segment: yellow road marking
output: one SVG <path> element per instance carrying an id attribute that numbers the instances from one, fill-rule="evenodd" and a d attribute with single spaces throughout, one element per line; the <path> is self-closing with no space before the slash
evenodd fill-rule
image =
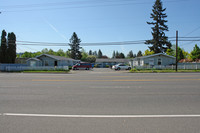
<path id="1" fill-rule="evenodd" d="M 169 77 L 184 77 L 182 78 L 187 77 L 198 77 L 200 75 L 193 75 L 189 76 L 166 76 Z"/>
<path id="2" fill-rule="evenodd" d="M 171 78 L 175 77 L 173 78 L 179 78 L 184 77 L 182 78 L 191 77 L 198 77 L 200 75 L 196 75 L 192 76 L 193 75 L 189 76 L 164 76 L 170 78 Z M 125 77 L 123 78 L 130 77 L 135 77 L 135 75 L 131 75 L 133 76 L 98 76 L 101 77 Z M 144 77 L 154 77 L 152 76 L 141 76 Z M 137 77 L 140 77 L 138 74 Z"/>

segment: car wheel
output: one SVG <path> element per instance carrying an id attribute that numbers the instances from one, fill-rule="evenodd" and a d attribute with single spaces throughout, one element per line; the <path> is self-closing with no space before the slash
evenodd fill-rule
<path id="1" fill-rule="evenodd" d="M 128 70 L 131 70 L 131 67 L 128 67 Z"/>
<path id="2" fill-rule="evenodd" d="M 117 70 L 120 70 L 120 67 L 118 67 Z"/>

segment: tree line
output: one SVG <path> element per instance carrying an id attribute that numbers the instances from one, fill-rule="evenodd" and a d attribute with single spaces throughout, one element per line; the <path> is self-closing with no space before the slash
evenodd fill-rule
<path id="1" fill-rule="evenodd" d="M 178 61 L 180 61 L 184 59 L 188 62 L 197 61 L 198 61 L 199 58 L 200 60 L 200 49 L 196 43 L 195 46 L 194 46 L 192 51 L 190 53 L 186 51 L 182 48 L 178 47 L 177 52 Z M 173 44 L 171 49 L 167 49 L 166 54 L 173 56 L 177 57 L 176 56 L 176 46 L 174 45 Z"/>
<path id="2" fill-rule="evenodd" d="M 1 38 L 0 53 L 0 63 L 15 63 L 16 55 L 16 37 L 14 33 L 12 32 L 7 34 L 5 30 L 3 30 L 2 33 Z"/>

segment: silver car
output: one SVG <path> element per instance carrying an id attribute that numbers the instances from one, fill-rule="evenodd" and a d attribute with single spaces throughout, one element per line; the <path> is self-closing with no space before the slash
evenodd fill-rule
<path id="1" fill-rule="evenodd" d="M 112 66 L 112 69 L 117 70 L 130 70 L 131 68 L 131 67 L 124 64 L 119 64 Z"/>

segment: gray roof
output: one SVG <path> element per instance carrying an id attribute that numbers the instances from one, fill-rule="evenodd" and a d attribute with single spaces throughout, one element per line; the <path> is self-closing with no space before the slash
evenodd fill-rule
<path id="1" fill-rule="evenodd" d="M 30 58 L 25 61 L 33 60 L 38 61 L 42 61 L 40 59 L 36 58 Z"/>
<path id="2" fill-rule="evenodd" d="M 175 59 L 177 57 L 172 56 L 162 53 L 159 53 L 155 54 L 146 56 L 136 57 L 139 58 L 147 58 L 151 57 L 158 56 L 162 55 L 170 58 L 174 58 Z"/>
<path id="3" fill-rule="evenodd" d="M 42 56 L 46 56 L 52 58 L 56 60 L 60 60 L 58 61 L 63 60 L 68 60 L 77 61 L 71 58 L 68 58 L 60 56 L 51 55 L 47 54 L 43 54 L 36 57 L 38 58 Z"/>
<path id="4" fill-rule="evenodd" d="M 98 63 L 102 62 L 111 63 L 112 62 L 121 63 L 125 62 L 123 63 L 129 62 L 130 59 L 112 59 L 108 58 L 110 59 L 96 59 L 96 63 L 100 62 Z"/>

